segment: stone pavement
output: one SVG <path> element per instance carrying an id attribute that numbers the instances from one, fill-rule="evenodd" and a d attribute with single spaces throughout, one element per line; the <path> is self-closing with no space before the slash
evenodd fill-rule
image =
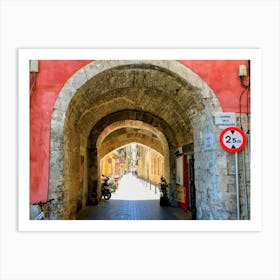
<path id="1" fill-rule="evenodd" d="M 116 192 L 112 193 L 111 199 L 107 201 L 103 200 L 96 206 L 91 206 L 84 209 L 78 213 L 77 218 L 79 220 L 191 220 L 191 215 L 179 208 L 165 207 L 160 207 L 159 202 L 160 193 L 158 188 L 128 174 L 123 177 Z"/>

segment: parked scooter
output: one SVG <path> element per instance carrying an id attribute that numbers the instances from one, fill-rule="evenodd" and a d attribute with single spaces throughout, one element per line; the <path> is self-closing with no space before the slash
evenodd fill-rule
<path id="1" fill-rule="evenodd" d="M 168 206 L 170 205 L 168 196 L 167 189 L 168 186 L 165 178 L 163 176 L 161 177 L 160 188 L 161 193 L 160 200 L 160 206 Z"/>
<path id="2" fill-rule="evenodd" d="M 112 177 L 107 176 L 108 180 L 107 181 L 107 186 L 108 186 L 110 191 L 113 192 L 115 192 L 117 188 L 116 184 L 115 184 L 113 179 L 110 178 Z"/>
<path id="3" fill-rule="evenodd" d="M 110 178 L 110 177 L 107 176 L 105 180 L 104 179 L 104 184 L 103 182 L 101 186 L 102 196 L 103 196 L 105 200 L 109 200 L 111 198 L 111 194 L 110 187 L 108 183 L 108 182 Z"/>

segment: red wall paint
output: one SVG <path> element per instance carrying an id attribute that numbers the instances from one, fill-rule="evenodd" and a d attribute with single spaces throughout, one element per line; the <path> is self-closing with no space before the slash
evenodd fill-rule
<path id="1" fill-rule="evenodd" d="M 87 64 L 94 60 L 77 60 L 73 61 L 53 60 L 39 60 L 39 74 L 38 72 L 35 86 L 30 96 L 30 203 L 47 200 L 48 190 L 49 160 L 50 123 L 54 105 L 60 91 L 66 82 L 74 73 Z M 244 60 L 235 61 L 223 60 L 202 61 L 196 60 L 192 60 L 184 61 L 180 60 L 179 62 L 188 67 L 202 78 L 216 94 L 224 111 L 239 112 L 239 97 L 242 90 L 239 79 L 238 74 L 239 65 L 248 63 Z M 246 110 L 245 102 L 243 102 L 242 111 Z"/>
<path id="2" fill-rule="evenodd" d="M 34 203 L 40 201 L 46 201 L 48 197 L 49 155 L 50 129 L 51 117 L 54 105 L 60 91 L 68 79 L 79 69 L 92 61 L 50 61 L 43 60 L 39 62 L 39 72 L 37 76 L 35 87 L 30 96 L 30 203 Z"/>
<path id="3" fill-rule="evenodd" d="M 181 61 L 181 60 L 177 62 L 179 62 L 186 66 L 201 77 L 208 85 L 214 92 L 219 100 L 222 107 L 223 111 L 228 112 L 240 112 L 239 103 L 239 99 L 240 95 L 243 90 L 240 82 L 239 75 L 239 66 L 243 64 L 247 65 L 247 60 L 195 60 Z M 241 111 L 245 113 L 247 108 L 246 103 L 246 96 L 245 93 L 242 97 Z"/>

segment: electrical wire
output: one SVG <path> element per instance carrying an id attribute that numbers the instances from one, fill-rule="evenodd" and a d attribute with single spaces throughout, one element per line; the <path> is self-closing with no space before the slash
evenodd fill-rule
<path id="1" fill-rule="evenodd" d="M 32 84 L 30 88 L 30 95 L 32 93 L 34 86 L 35 88 L 36 78 L 36 73 L 32 73 Z"/>
<path id="2" fill-rule="evenodd" d="M 239 100 L 239 107 L 240 125 L 240 126 L 243 131 L 242 122 L 241 114 L 242 112 L 241 108 L 242 104 L 242 100 L 241 100 L 243 95 L 246 91 L 250 89 L 250 60 L 248 60 L 248 77 L 247 84 L 245 84 L 244 77 L 240 76 L 241 87 L 242 86 L 244 88 L 240 95 Z M 246 101 L 246 107 L 247 123 L 249 120 L 249 106 L 250 100 L 249 102 L 250 95 L 248 91 Z M 249 126 L 249 123 L 248 124 Z"/>
<path id="3" fill-rule="evenodd" d="M 240 123 L 240 127 L 243 131 L 242 123 L 241 112 L 242 114 L 241 110 L 242 112 L 241 108 L 242 102 L 241 103 L 242 96 L 249 88 L 250 87 L 245 87 L 247 88 L 244 88 L 240 95 L 239 100 L 239 111 L 240 121 L 239 119 Z"/>
<path id="4" fill-rule="evenodd" d="M 242 122 L 242 115 L 241 117 L 242 109 L 242 97 L 245 92 L 247 92 L 246 105 L 247 125 L 247 139 L 249 138 L 250 127 L 249 120 L 249 114 L 250 94 L 250 61 L 248 61 L 248 77 L 247 84 L 245 84 L 244 77 L 240 77 L 241 87 L 242 85 L 243 89 L 240 95 L 239 100 L 239 105 L 240 125 L 240 126 L 243 131 Z M 245 216 L 245 220 L 249 219 L 248 202 L 247 188 L 246 179 L 246 173 L 245 159 L 244 150 L 242 150 L 242 160 L 243 180 L 243 187 L 244 203 L 243 208 L 244 206 Z M 250 173 L 250 149 L 248 141 L 246 143 L 247 146 L 248 144 L 248 151 L 249 167 L 248 165 L 249 171 L 249 175 Z"/>

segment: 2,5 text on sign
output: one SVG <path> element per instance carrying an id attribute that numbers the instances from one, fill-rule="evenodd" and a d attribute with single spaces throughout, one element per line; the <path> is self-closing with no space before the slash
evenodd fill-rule
<path id="1" fill-rule="evenodd" d="M 228 127 L 221 132 L 220 137 L 220 142 L 223 148 L 227 151 L 232 153 L 241 151 L 245 146 L 246 144 L 246 136 L 244 132 L 244 131 L 237 127 Z"/>

